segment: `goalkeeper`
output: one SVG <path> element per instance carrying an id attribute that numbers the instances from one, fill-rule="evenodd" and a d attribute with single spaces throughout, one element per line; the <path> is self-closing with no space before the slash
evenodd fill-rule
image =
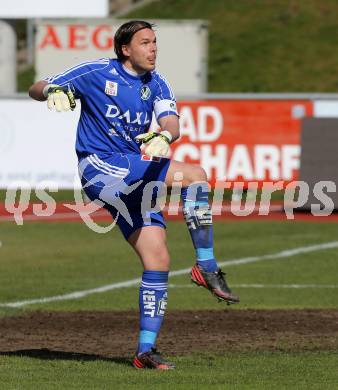
<path id="1" fill-rule="evenodd" d="M 161 212 L 150 211 L 146 221 L 141 209 L 142 199 L 146 185 L 151 182 L 160 182 L 172 187 L 175 174 L 180 172 L 183 179 L 182 198 L 184 215 L 194 246 L 197 260 L 191 271 L 192 282 L 211 291 L 217 298 L 231 304 L 239 301 L 226 284 L 224 274 L 218 266 L 213 253 L 212 215 L 208 200 L 208 189 L 206 173 L 201 167 L 168 159 L 170 144 L 179 138 L 179 123 L 175 98 L 169 84 L 155 69 L 157 51 L 156 38 L 152 25 L 143 21 L 131 21 L 122 25 L 115 34 L 114 41 L 117 60 L 108 58 L 85 62 L 47 79 L 38 81 L 30 87 L 29 94 L 33 99 L 43 101 L 47 99 L 49 108 L 58 111 L 69 111 L 75 108 L 77 98 L 81 103 L 81 114 L 77 129 L 76 150 L 79 161 L 79 170 L 84 190 L 91 200 L 100 199 L 115 219 L 125 238 L 137 253 L 144 268 L 139 296 L 140 318 L 140 330 L 137 350 L 133 363 L 136 368 L 172 369 L 174 365 L 162 358 L 155 348 L 156 339 L 161 326 L 166 307 L 169 265 L 170 260 L 166 242 L 165 223 Z M 119 214 L 112 201 L 117 196 L 127 207 L 129 216 Z M 160 127 L 160 133 L 148 132 L 153 112 Z"/>

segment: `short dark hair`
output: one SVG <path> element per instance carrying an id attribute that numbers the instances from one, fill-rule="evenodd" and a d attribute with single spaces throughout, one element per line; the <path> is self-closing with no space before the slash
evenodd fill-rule
<path id="1" fill-rule="evenodd" d="M 116 32 L 114 38 L 114 50 L 119 60 L 123 60 L 127 58 L 123 55 L 122 46 L 124 45 L 128 45 L 131 41 L 134 34 L 139 31 L 143 29 L 150 29 L 152 30 L 155 25 L 145 21 L 137 20 L 132 20 L 120 26 Z"/>

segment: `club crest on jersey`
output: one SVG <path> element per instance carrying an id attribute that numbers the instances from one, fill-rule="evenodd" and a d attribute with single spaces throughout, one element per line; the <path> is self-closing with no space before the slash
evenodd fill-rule
<path id="1" fill-rule="evenodd" d="M 170 107 L 171 109 L 176 111 L 177 110 L 175 102 L 171 102 L 170 105 Z"/>
<path id="2" fill-rule="evenodd" d="M 119 85 L 115 82 L 111 82 L 113 81 L 106 80 L 105 93 L 108 95 L 113 96 L 117 96 L 118 86 Z"/>
<path id="3" fill-rule="evenodd" d="M 151 91 L 149 87 L 147 86 L 143 86 L 141 89 L 141 99 L 143 100 L 147 100 L 149 99 L 151 95 Z"/>

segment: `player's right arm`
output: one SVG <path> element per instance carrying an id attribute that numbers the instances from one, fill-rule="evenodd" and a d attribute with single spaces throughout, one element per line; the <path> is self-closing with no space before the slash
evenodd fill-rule
<path id="1" fill-rule="evenodd" d="M 41 101 L 47 100 L 47 105 L 50 110 L 57 109 L 55 110 L 59 112 L 64 111 L 74 110 L 76 106 L 75 98 L 73 93 L 68 86 L 61 86 L 57 84 L 51 84 L 44 80 L 40 80 L 32 85 L 29 90 L 29 96 L 36 100 Z"/>
<path id="2" fill-rule="evenodd" d="M 29 90 L 29 96 L 38 101 L 45 101 L 47 98 L 47 104 L 49 109 L 56 109 L 56 111 L 68 111 L 69 109 L 73 110 L 76 106 L 75 102 L 75 98 L 83 97 L 88 91 L 90 87 L 90 76 L 93 72 L 102 70 L 109 66 L 109 58 L 103 58 L 98 60 L 84 62 L 67 69 L 63 72 L 43 80 L 38 81 L 31 86 Z"/>
<path id="3" fill-rule="evenodd" d="M 40 101 L 45 101 L 47 97 L 43 94 L 43 91 L 46 85 L 48 85 L 48 82 L 44 80 L 40 80 L 35 83 L 30 87 L 28 92 L 30 97 L 35 100 Z"/>

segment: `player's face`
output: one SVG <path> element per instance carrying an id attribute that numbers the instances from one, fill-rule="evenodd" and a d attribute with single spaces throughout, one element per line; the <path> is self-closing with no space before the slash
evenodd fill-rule
<path id="1" fill-rule="evenodd" d="M 134 34 L 133 38 L 129 44 L 123 47 L 123 52 L 128 58 L 125 62 L 126 65 L 129 66 L 138 73 L 142 73 L 146 71 L 150 71 L 155 69 L 157 51 L 156 38 L 155 33 L 150 29 L 143 29 Z"/>

